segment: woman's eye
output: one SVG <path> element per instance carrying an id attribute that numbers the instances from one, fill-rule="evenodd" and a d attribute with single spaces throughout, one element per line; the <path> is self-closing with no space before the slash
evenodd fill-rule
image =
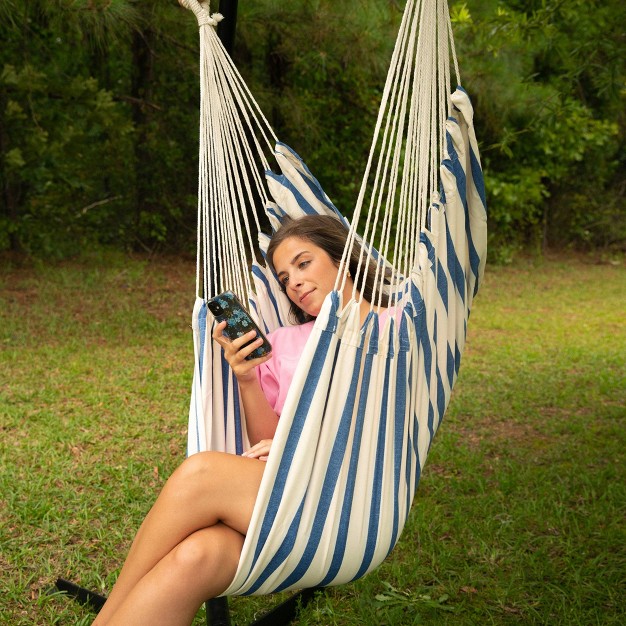
<path id="1" fill-rule="evenodd" d="M 308 259 L 307 261 L 303 261 L 298 265 L 299 269 L 304 269 L 310 262 Z"/>
<path id="2" fill-rule="evenodd" d="M 281 281 L 280 281 L 283 286 L 286 286 L 288 282 L 289 278 L 286 276 L 282 278 Z"/>

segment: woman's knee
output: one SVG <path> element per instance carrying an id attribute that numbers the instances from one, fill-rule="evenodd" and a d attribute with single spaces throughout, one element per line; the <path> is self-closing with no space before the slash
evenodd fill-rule
<path id="1" fill-rule="evenodd" d="M 170 481 L 181 486 L 190 487 L 188 486 L 202 485 L 204 489 L 207 483 L 215 476 L 215 466 L 216 460 L 215 453 L 211 452 L 200 452 L 189 457 L 183 462 L 171 476 Z"/>
<path id="2" fill-rule="evenodd" d="M 240 557 L 244 539 L 242 535 L 220 524 L 194 533 L 181 542 L 170 554 L 170 562 L 169 566 L 181 579 L 196 580 L 200 583 L 205 577 L 213 581 L 217 577 L 225 576 L 224 586 L 232 580 Z"/>
<path id="3" fill-rule="evenodd" d="M 174 473 L 164 489 L 165 497 L 178 506 L 190 507 L 204 515 L 204 526 L 209 526 L 219 520 L 244 535 L 247 531 L 266 463 L 252 459 L 246 459 L 230 454 L 215 452 L 202 452 L 187 458 Z"/>

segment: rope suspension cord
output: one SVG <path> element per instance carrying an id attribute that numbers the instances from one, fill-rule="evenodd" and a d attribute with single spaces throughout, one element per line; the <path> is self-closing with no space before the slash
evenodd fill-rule
<path id="1" fill-rule="evenodd" d="M 362 247 L 358 275 L 354 278 L 353 298 L 358 290 L 362 295 L 367 272 L 363 269 L 371 263 L 373 256 L 372 248 L 376 247 L 395 269 L 389 291 L 393 294 L 398 293 L 401 280 L 408 276 L 417 259 L 417 244 L 424 229 L 432 194 L 437 192 L 438 173 L 445 146 L 445 121 L 451 110 L 450 61 L 454 64 L 457 84 L 460 80 L 448 9 L 446 0 L 409 0 L 406 5 L 383 94 L 366 168 L 353 216 L 349 236 L 335 288 L 341 291 L 344 287 L 347 273 L 343 268 L 351 254 L 357 238 L 356 232 L 363 213 L 367 210 L 363 240 L 371 243 Z M 382 304 L 387 269 L 379 256 L 377 263 L 376 282 L 376 298 L 372 298 L 371 308 Z M 394 229 L 395 235 L 391 256 L 388 255 Z"/>
<path id="2" fill-rule="evenodd" d="M 202 5 L 196 0 L 178 0 L 182 6 L 193 11 L 198 21 L 200 38 L 200 128 L 198 202 L 198 232 L 196 294 L 206 297 L 229 289 L 247 299 L 253 291 L 249 270 L 250 263 L 255 260 L 237 252 L 246 248 L 252 256 L 255 249 L 249 216 L 253 217 L 256 233 L 261 231 L 256 206 L 270 203 L 261 172 L 270 168 L 266 154 L 271 154 L 277 138 L 216 34 L 215 29 L 222 17 L 219 13 L 210 14 L 208 4 Z"/>
<path id="3" fill-rule="evenodd" d="M 409 276 L 417 258 L 417 244 L 425 224 L 431 198 L 437 191 L 438 169 L 444 150 L 446 117 L 450 111 L 450 57 L 459 76 L 446 0 L 408 0 L 394 50 L 368 159 L 335 287 L 342 292 L 349 271 L 348 262 L 358 239 L 360 262 L 354 276 L 353 298 L 362 300 L 368 272 L 365 268 L 376 265 L 370 309 L 384 305 L 387 294 L 399 295 L 402 281 Z M 255 205 L 271 206 L 261 172 L 270 168 L 265 152 L 271 150 L 277 138 L 214 32 L 221 14 L 213 14 L 196 0 L 179 0 L 182 5 L 192 10 L 198 19 L 201 50 L 201 88 L 198 251 L 197 256 L 197 294 L 203 277 L 203 294 L 231 289 L 247 300 L 253 293 L 248 269 L 255 251 L 248 215 L 253 216 L 256 232 L 261 232 Z M 365 226 L 362 238 L 357 236 L 357 228 L 364 215 Z M 245 249 L 248 256 L 236 253 Z"/>

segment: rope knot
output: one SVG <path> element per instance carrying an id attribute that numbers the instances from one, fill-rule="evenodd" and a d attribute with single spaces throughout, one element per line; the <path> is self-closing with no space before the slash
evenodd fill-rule
<path id="1" fill-rule="evenodd" d="M 210 15 L 208 12 L 203 11 L 202 13 L 197 16 L 199 26 L 209 25 L 215 27 L 223 19 L 223 15 L 219 13 L 214 13 Z"/>
<path id="2" fill-rule="evenodd" d="M 223 20 L 223 15 L 220 13 L 215 13 L 211 14 L 202 6 L 198 0 L 178 0 L 179 4 L 184 8 L 193 11 L 197 18 L 199 27 L 208 25 L 216 27 L 219 22 Z"/>

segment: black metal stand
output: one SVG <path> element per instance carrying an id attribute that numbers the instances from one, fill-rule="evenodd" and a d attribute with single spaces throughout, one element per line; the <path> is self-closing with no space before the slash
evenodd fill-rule
<path id="1" fill-rule="evenodd" d="M 313 598 L 316 592 L 322 589 L 305 589 L 295 594 L 249 625 L 252 626 L 289 626 L 297 616 L 300 609 L 308 604 Z M 106 597 L 81 587 L 69 581 L 59 578 L 55 584 L 57 590 L 64 592 L 70 597 L 75 599 L 82 604 L 87 604 L 98 613 L 106 601 Z M 209 600 L 205 603 L 207 626 L 231 626 L 230 616 L 227 597 L 222 597 Z"/>
<path id="2" fill-rule="evenodd" d="M 217 27 L 217 34 L 228 54 L 232 57 L 236 28 L 236 22 L 238 6 L 238 0 L 220 0 L 219 7 L 219 12 L 224 16 L 224 20 L 220 22 Z"/>
<path id="3" fill-rule="evenodd" d="M 82 604 L 87 604 L 97 611 L 98 613 L 107 599 L 101 595 L 83 588 L 69 581 L 59 578 L 58 578 L 55 584 L 57 590 L 64 592 L 69 596 L 77 600 Z"/>
<path id="4" fill-rule="evenodd" d="M 314 597 L 317 592 L 322 591 L 322 587 L 302 590 L 298 592 L 266 613 L 257 620 L 250 624 L 250 626 L 288 626 L 296 619 L 301 608 L 305 607 Z M 228 603 L 227 598 L 216 598 L 206 602 L 207 626 L 230 626 L 230 616 L 228 610 Z"/>
<path id="5" fill-rule="evenodd" d="M 207 626 L 231 626 L 230 614 L 229 612 L 228 599 L 225 597 L 220 597 L 205 601 L 206 619 Z"/>

